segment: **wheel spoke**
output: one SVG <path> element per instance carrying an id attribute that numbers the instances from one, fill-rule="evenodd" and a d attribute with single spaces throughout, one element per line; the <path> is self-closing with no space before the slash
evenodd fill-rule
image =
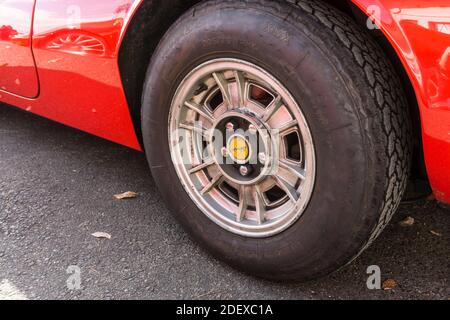
<path id="1" fill-rule="evenodd" d="M 224 100 L 227 104 L 228 109 L 232 109 L 232 103 L 231 94 L 229 88 L 229 84 L 225 77 L 223 73 L 218 73 L 216 72 L 212 74 L 222 94 Z"/>
<path id="2" fill-rule="evenodd" d="M 237 222 L 241 222 L 245 217 L 245 213 L 246 213 L 248 207 L 247 200 L 247 187 L 245 186 L 240 186 L 239 191 L 239 206 L 236 213 L 236 218 Z"/>
<path id="3" fill-rule="evenodd" d="M 282 97 L 278 95 L 270 104 L 266 109 L 265 113 L 264 111 L 263 121 L 269 121 L 276 112 L 280 109 L 283 104 L 282 103 Z"/>
<path id="4" fill-rule="evenodd" d="M 280 133 L 280 135 L 282 135 L 286 132 L 295 127 L 298 125 L 298 121 L 297 120 L 293 120 L 285 123 L 280 127 L 278 129 Z"/>
<path id="5" fill-rule="evenodd" d="M 266 210 L 264 199 L 261 191 L 259 187 L 260 186 L 256 186 L 254 192 L 254 198 L 255 204 L 258 224 L 263 224 L 265 220 L 265 216 Z"/>
<path id="6" fill-rule="evenodd" d="M 275 179 L 278 186 L 287 194 L 291 201 L 295 203 L 298 201 L 299 197 L 297 191 L 294 186 L 293 186 L 286 180 L 282 177 L 280 176 L 276 176 Z"/>
<path id="7" fill-rule="evenodd" d="M 179 125 L 180 128 L 196 133 L 204 137 L 205 139 L 206 140 L 210 140 L 209 139 L 211 135 L 211 131 L 203 127 L 197 126 L 196 126 L 193 124 L 187 123 L 183 123 Z"/>
<path id="8" fill-rule="evenodd" d="M 200 115 L 208 120 L 209 122 L 214 123 L 214 117 L 210 111 L 207 108 L 203 107 L 200 106 L 193 102 L 190 102 L 186 101 L 185 104 L 185 106 L 194 111 Z"/>
<path id="9" fill-rule="evenodd" d="M 235 74 L 237 90 L 238 92 L 239 105 L 240 107 L 244 107 L 245 105 L 246 95 L 245 90 L 246 92 L 246 82 L 243 73 L 239 71 L 235 71 L 234 74 Z"/>
<path id="10" fill-rule="evenodd" d="M 280 167 L 285 169 L 289 171 L 295 175 L 297 177 L 302 180 L 306 180 L 306 173 L 304 169 L 299 165 L 301 164 L 294 163 L 288 160 L 280 160 L 280 164 L 279 162 Z"/>
<path id="11" fill-rule="evenodd" d="M 218 174 L 202 189 L 201 194 L 204 195 L 205 195 L 210 192 L 222 182 L 224 177 L 223 176 L 222 174 Z"/>
<path id="12" fill-rule="evenodd" d="M 210 158 L 208 158 L 201 164 L 194 167 L 189 170 L 189 174 L 195 174 L 213 165 L 214 163 L 214 159 Z"/>

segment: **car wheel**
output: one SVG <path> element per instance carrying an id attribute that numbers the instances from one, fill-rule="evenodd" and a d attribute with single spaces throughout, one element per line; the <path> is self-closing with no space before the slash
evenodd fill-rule
<path id="1" fill-rule="evenodd" d="M 261 0 L 243 1 L 208 1 L 193 8 L 175 23 L 161 41 L 150 63 L 144 88 L 142 114 L 143 140 L 153 176 L 164 198 L 176 217 L 194 239 L 217 257 L 242 270 L 259 277 L 276 280 L 306 280 L 329 274 L 353 260 L 379 235 L 399 205 L 407 182 L 411 155 L 409 142 L 410 128 L 408 110 L 397 75 L 379 47 L 348 17 L 322 2 L 302 0 L 296 3 Z"/>

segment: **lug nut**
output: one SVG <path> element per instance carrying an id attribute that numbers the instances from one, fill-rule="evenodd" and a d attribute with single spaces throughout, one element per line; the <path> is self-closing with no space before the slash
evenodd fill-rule
<path id="1" fill-rule="evenodd" d="M 248 129 L 251 134 L 256 134 L 258 130 L 257 130 L 256 126 L 255 126 L 252 124 L 250 124 Z"/>
<path id="2" fill-rule="evenodd" d="M 248 167 L 244 166 L 241 166 L 239 169 L 240 174 L 243 176 L 247 176 L 249 174 L 249 170 Z"/>
<path id="3" fill-rule="evenodd" d="M 221 150 L 221 153 L 223 157 L 228 157 L 228 149 L 225 147 L 224 146 Z"/>
<path id="4" fill-rule="evenodd" d="M 258 156 L 258 158 L 261 164 L 265 164 L 267 160 L 266 154 L 264 153 L 259 153 Z"/>
<path id="5" fill-rule="evenodd" d="M 231 122 L 228 122 L 226 125 L 226 129 L 229 130 L 233 130 L 235 129 L 235 125 Z"/>

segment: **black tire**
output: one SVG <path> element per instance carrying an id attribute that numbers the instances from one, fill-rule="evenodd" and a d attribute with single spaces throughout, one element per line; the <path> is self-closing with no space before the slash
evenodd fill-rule
<path id="1" fill-rule="evenodd" d="M 346 15 L 319 1 L 300 0 L 295 3 L 263 0 L 233 1 L 206 1 L 193 8 L 175 23 L 162 40 L 151 61 L 144 90 L 142 120 L 145 147 L 152 172 L 165 200 L 177 218 L 194 239 L 217 257 L 242 270 L 260 277 L 276 280 L 307 280 L 333 272 L 356 258 L 380 233 L 387 224 L 400 203 L 407 181 L 411 156 L 410 147 L 410 128 L 408 110 L 398 77 L 380 48 Z M 283 232 L 269 238 L 255 239 L 238 236 L 223 229 L 207 218 L 193 203 L 181 185 L 171 160 L 168 139 L 168 113 L 172 98 L 181 80 L 195 67 L 208 60 L 223 57 L 244 59 L 269 71 L 285 85 L 299 102 L 309 124 L 315 144 L 317 163 L 317 172 L 315 189 L 307 209 L 295 224 Z"/>

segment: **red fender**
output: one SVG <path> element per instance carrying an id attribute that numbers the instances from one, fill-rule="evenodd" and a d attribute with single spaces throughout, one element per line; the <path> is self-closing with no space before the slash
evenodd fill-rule
<path id="1" fill-rule="evenodd" d="M 430 0 L 424 1 L 414 0 L 351 0 L 357 6 L 375 21 L 398 54 L 408 74 L 415 91 L 420 111 L 422 125 L 424 152 L 429 179 L 437 199 L 443 202 L 450 203 L 450 6 L 448 0 Z"/>

